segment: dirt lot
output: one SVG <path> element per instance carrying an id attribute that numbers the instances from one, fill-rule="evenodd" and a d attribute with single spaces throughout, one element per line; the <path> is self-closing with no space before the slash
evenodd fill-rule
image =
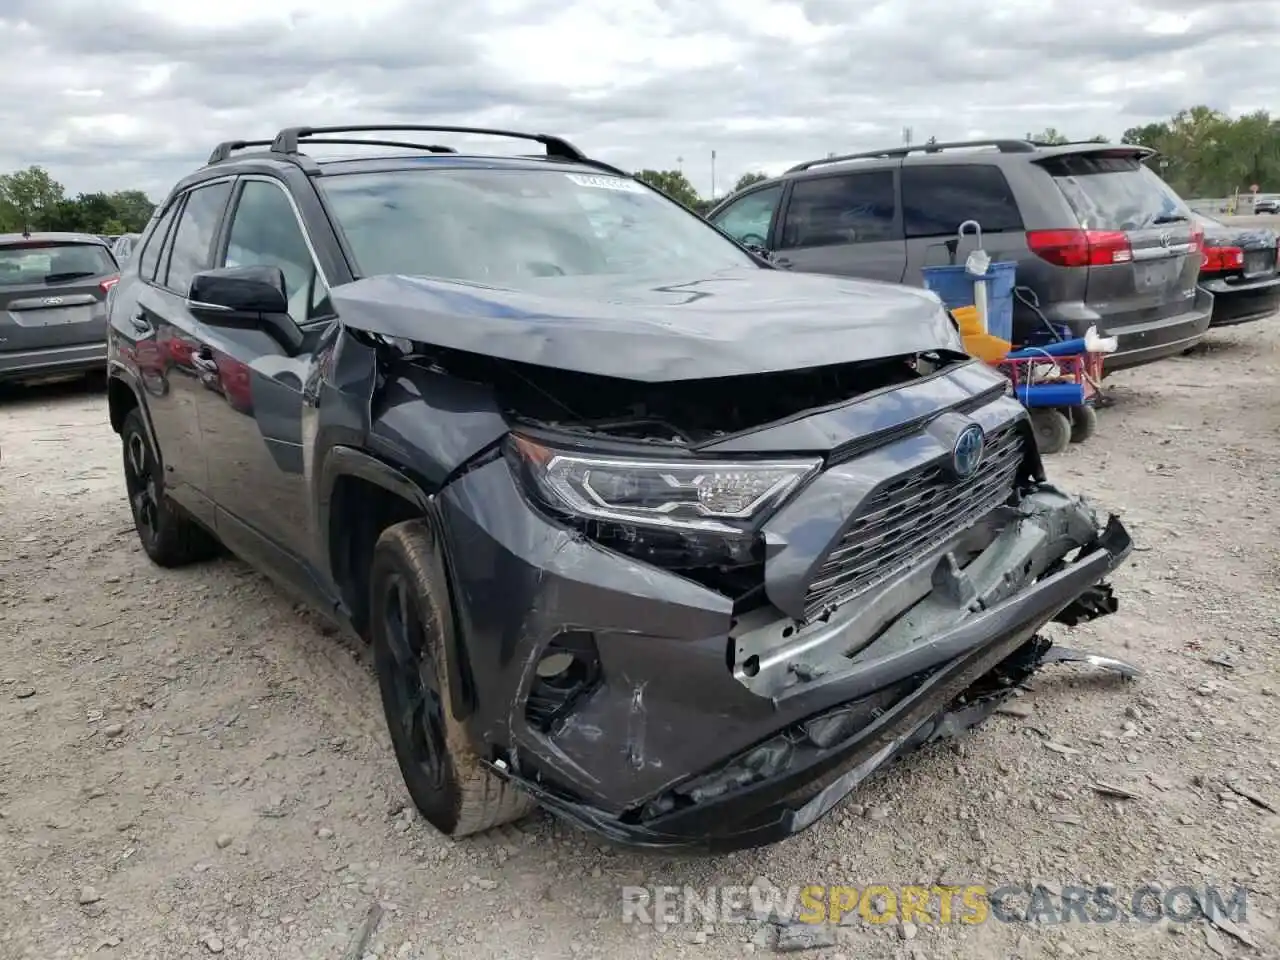
<path id="1" fill-rule="evenodd" d="M 408 813 L 365 656 L 232 559 L 174 573 L 151 567 L 138 547 L 122 492 L 117 441 L 106 423 L 104 396 L 90 389 L 44 389 L 0 398 L 0 620 L 5 628 L 0 687 L 0 958 L 340 958 L 375 900 L 387 909 L 366 950 L 380 958 L 745 956 L 778 950 L 774 925 L 725 923 L 637 927 L 621 923 L 622 885 L 982 883 L 1113 884 L 1122 901 L 1141 884 L 1248 887 L 1248 924 L 1225 932 L 1197 922 L 873 926 L 863 922 L 812 931 L 824 945 L 802 956 L 931 958 L 1279 956 L 1280 817 L 1262 805 L 1280 805 L 1280 602 L 1276 538 L 1280 506 L 1280 318 L 1213 337 L 1201 353 L 1116 377 L 1097 438 L 1050 461 L 1055 477 L 1121 511 L 1140 545 L 1118 580 L 1123 612 L 1076 633 L 1076 645 L 1129 658 L 1149 672 L 1131 685 L 1069 666 L 1047 670 L 1023 700 L 1028 716 L 999 715 L 971 737 L 913 756 L 853 795 L 837 813 L 800 837 L 766 850 L 719 859 L 675 858 L 610 849 L 541 815 L 492 836 L 451 844 Z M 1100 781 L 1131 788 L 1140 799 L 1119 802 L 1092 789 Z"/>

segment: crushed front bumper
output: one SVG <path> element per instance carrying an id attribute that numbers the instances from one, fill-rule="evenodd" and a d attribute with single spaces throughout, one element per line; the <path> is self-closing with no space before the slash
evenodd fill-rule
<path id="1" fill-rule="evenodd" d="M 1013 508 L 1002 507 L 941 545 L 922 561 L 823 619 L 800 627 L 773 607 L 738 621 L 726 597 L 686 579 L 601 548 L 525 506 L 504 463 L 496 461 L 472 471 L 442 491 L 437 506 L 450 548 L 453 592 L 471 698 L 455 708 L 465 716 L 473 743 L 498 773 L 518 781 L 552 811 L 614 840 L 633 845 L 727 850 L 772 842 L 809 827 L 878 767 L 921 742 L 982 718 L 974 697 L 991 708 L 1039 663 L 1045 645 L 1036 632 L 1051 619 L 1071 624 L 1115 609 L 1103 578 L 1127 557 L 1131 541 L 1119 519 L 1101 520 L 1086 503 L 1043 484 Z M 539 728 L 529 717 L 539 659 L 566 633 L 591 646 L 600 666 L 594 680 L 554 729 Z M 500 587 L 505 603 L 491 602 Z"/>

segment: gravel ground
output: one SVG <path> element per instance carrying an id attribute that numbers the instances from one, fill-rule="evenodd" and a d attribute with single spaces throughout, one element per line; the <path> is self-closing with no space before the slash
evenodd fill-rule
<path id="1" fill-rule="evenodd" d="M 810 832 L 766 850 L 719 858 L 679 858 L 611 849 L 542 815 L 484 837 L 453 844 L 408 813 L 365 654 L 234 559 L 169 573 L 151 566 L 139 549 L 122 493 L 117 440 L 107 425 L 105 397 L 91 388 L 42 388 L 0 397 L 0 620 L 6 626 L 0 700 L 0 958 L 342 958 L 373 902 L 386 909 L 364 950 L 381 958 L 746 956 L 799 945 L 795 930 L 756 922 L 635 926 L 621 922 L 621 886 L 963 883 L 1116 886 L 1121 901 L 1141 884 L 1248 887 L 1248 924 L 1191 922 L 851 925 L 811 928 L 807 957 L 937 958 L 1278 956 L 1276 879 L 1280 870 L 1280 778 L 1280 591 L 1276 590 L 1280 473 L 1280 318 L 1211 337 L 1198 354 L 1115 376 L 1098 437 L 1049 461 L 1056 479 L 1122 512 L 1139 545 L 1117 580 L 1123 611 L 1075 633 L 1073 644 L 1129 658 L 1149 671 L 1133 684 L 1073 666 L 1048 669 L 1016 706 L 966 738 L 913 755 L 870 783 Z M 1131 789 L 1139 798 L 1125 802 L 1094 791 L 1100 781 Z"/>

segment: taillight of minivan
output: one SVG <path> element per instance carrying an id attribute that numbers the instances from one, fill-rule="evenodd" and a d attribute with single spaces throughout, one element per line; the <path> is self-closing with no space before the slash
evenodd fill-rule
<path id="1" fill-rule="evenodd" d="M 1026 232 L 1026 239 L 1029 249 L 1042 259 L 1057 266 L 1068 267 L 1103 266 L 1133 262 L 1133 251 L 1127 234 L 1121 231 L 1107 231 L 1076 229 L 1035 230 Z"/>

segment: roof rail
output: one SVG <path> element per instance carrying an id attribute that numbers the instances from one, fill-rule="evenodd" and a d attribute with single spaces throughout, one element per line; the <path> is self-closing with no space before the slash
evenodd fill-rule
<path id="1" fill-rule="evenodd" d="M 588 157 L 566 140 L 555 136 L 494 129 L 457 126 L 388 124 L 382 125 L 329 126 L 325 127 L 291 127 L 280 130 L 271 144 L 272 152 L 293 155 L 299 153 L 299 146 L 303 141 L 314 142 L 315 135 L 375 132 L 439 132 L 502 137 L 534 141 L 545 145 L 548 157 L 578 162 L 590 162 Z"/>
<path id="2" fill-rule="evenodd" d="M 456 153 L 455 149 L 447 146 L 403 141 L 385 140 L 310 138 L 305 142 L 312 144 L 374 146 L 420 150 L 433 153 Z M 255 140 L 253 141 L 228 141 L 219 144 L 210 156 L 208 163 L 214 164 L 227 160 L 232 152 L 251 147 L 270 147 L 274 140 Z"/>
<path id="3" fill-rule="evenodd" d="M 1033 140 L 1027 141 L 1039 148 L 1061 146 L 1070 146 L 1094 144 L 1100 146 L 1113 145 L 1113 142 L 1108 140 L 1101 141 L 1093 139 L 1086 140 L 1069 140 L 1056 142 Z"/>
<path id="4" fill-rule="evenodd" d="M 380 139 L 316 138 L 307 138 L 306 144 L 335 145 L 372 146 L 418 150 L 433 153 L 452 154 L 457 152 L 454 148 L 443 145 Z"/>
<path id="5" fill-rule="evenodd" d="M 997 147 L 1001 153 L 1031 153 L 1037 151 L 1037 145 L 1029 141 L 1016 139 L 993 139 L 985 140 L 942 142 L 906 146 L 827 157 L 804 162 L 789 168 L 786 173 L 801 172 L 818 166 L 843 162 L 858 159 L 876 159 L 902 157 L 915 153 L 936 153 L 949 149 L 984 147 Z"/>
<path id="6" fill-rule="evenodd" d="M 212 152 L 207 162 L 210 165 L 225 161 L 232 152 L 252 147 L 270 146 L 271 140 L 232 140 L 219 143 Z"/>

